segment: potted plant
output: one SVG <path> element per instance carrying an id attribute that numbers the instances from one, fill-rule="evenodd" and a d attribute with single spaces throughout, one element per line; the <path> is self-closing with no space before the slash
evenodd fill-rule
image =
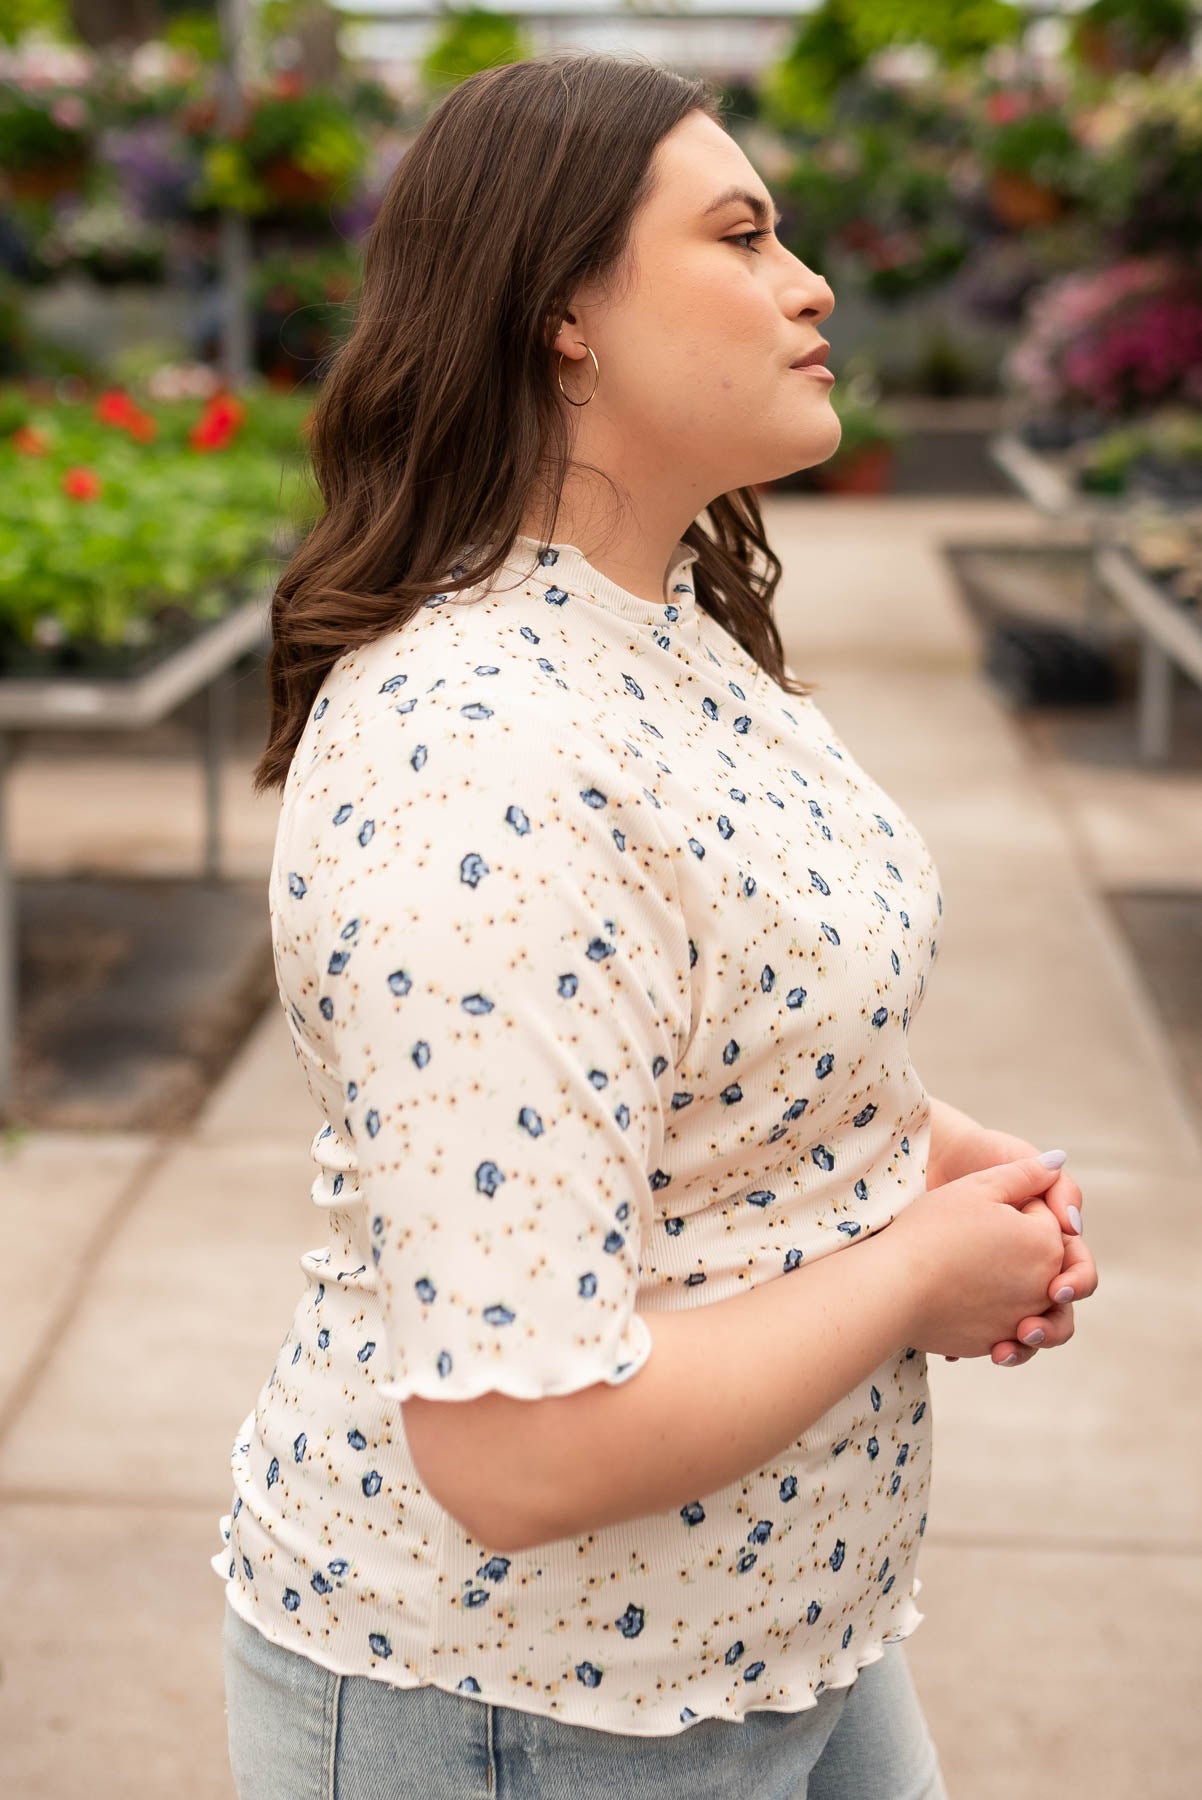
<path id="1" fill-rule="evenodd" d="M 975 130 L 976 149 L 985 178 L 990 205 L 996 221 L 1011 230 L 1055 223 L 1072 207 L 1082 178 L 1083 156 L 1065 111 L 1065 97 L 1029 87 L 1005 86 L 985 94 Z"/>
<path id="2" fill-rule="evenodd" d="M 63 213 L 40 243 L 40 255 L 48 269 L 59 272 L 72 268 L 80 270 L 102 286 L 131 282 L 160 282 L 164 277 L 166 249 L 163 228 L 140 218 L 115 195 L 100 199 Z"/>
<path id="3" fill-rule="evenodd" d="M 1193 27 L 1193 11 L 1189 0 L 1093 0 L 1071 20 L 1067 47 L 1071 56 L 1093 74 L 1108 78 L 1125 71 L 1150 74 L 1166 56 L 1188 50 Z"/>
<path id="4" fill-rule="evenodd" d="M 943 152 L 938 148 L 913 147 L 890 127 L 873 124 L 858 131 L 858 204 L 854 213 L 835 229 L 834 241 L 841 253 L 852 261 L 867 294 L 884 301 L 906 298 L 947 280 L 962 265 L 972 245 L 953 191 Z"/>
<path id="5" fill-rule="evenodd" d="M 830 458 L 774 481 L 759 484 L 762 492 L 772 490 L 867 495 L 887 492 L 897 444 L 905 434 L 901 427 L 886 419 L 879 410 L 875 398 L 875 381 L 858 374 L 850 379 L 841 394 L 837 385 L 831 392 L 831 403 L 842 425 L 840 445 Z"/>
<path id="6" fill-rule="evenodd" d="M 11 194 L 20 201 L 46 201 L 81 186 L 89 159 L 91 120 L 87 105 L 79 94 L 66 91 L 28 89 L 13 81 L 0 81 L 0 168 Z"/>
<path id="7" fill-rule="evenodd" d="M 1196 409 L 1164 408 L 1149 419 L 1133 467 L 1133 483 L 1140 492 L 1166 501 L 1196 505 L 1202 498 L 1202 423 Z"/>
<path id="8" fill-rule="evenodd" d="M 1202 279 L 1194 266 L 1163 256 L 1126 259 L 1100 271 L 1088 271 L 1058 278 L 1036 292 L 1029 307 L 1026 329 L 1003 361 L 1005 383 L 1038 418 L 1079 415 L 1103 424 L 1146 414 L 1155 406 L 1173 403 L 1196 407 L 1202 400 Z"/>
<path id="9" fill-rule="evenodd" d="M 263 392 L 168 401 L 114 387 L 67 403 L 11 387 L 0 391 L 0 676 L 125 674 L 165 653 L 229 610 L 270 565 L 313 502 L 305 478 L 295 462 L 295 477 L 281 485 L 281 468 L 298 449 L 308 400 Z"/>
<path id="10" fill-rule="evenodd" d="M 212 98 L 186 110 L 187 128 L 201 150 L 201 177 L 192 197 L 201 210 L 221 208 L 254 216 L 275 213 L 306 213 L 327 208 L 338 192 L 361 173 L 366 159 L 365 141 L 351 108 L 333 91 L 306 87 L 298 75 L 279 75 L 270 87 L 250 92 L 245 120 L 234 134 L 224 135 L 219 123 L 216 102 Z"/>
<path id="11" fill-rule="evenodd" d="M 1191 71 L 1177 77 L 1124 84 L 1123 98 L 1097 108 L 1081 122 L 1093 141 L 1086 187 L 1087 208 L 1114 254 L 1144 254 L 1167 251 L 1181 258 L 1202 254 L 1202 212 L 1197 201 L 1202 188 L 1202 73 Z"/>
<path id="12" fill-rule="evenodd" d="M 820 492 L 855 495 L 874 495 L 888 491 L 896 446 L 903 434 L 901 428 L 884 418 L 877 405 L 849 394 L 835 401 L 831 395 L 843 429 L 840 444 L 833 456 L 812 470 L 815 485 Z"/>
<path id="13" fill-rule="evenodd" d="M 1144 434 L 1136 428 L 1121 428 L 1103 433 L 1079 450 L 1075 459 L 1075 484 L 1082 492 L 1108 496 L 1124 494 L 1127 490 L 1129 474 L 1144 445 Z"/>
<path id="14" fill-rule="evenodd" d="M 298 380 L 313 379 L 349 324 L 349 302 L 359 279 L 359 258 L 346 247 L 341 245 L 313 253 L 275 252 L 261 259 L 254 269 L 251 292 L 255 310 L 256 362 L 269 381 L 292 388 Z"/>

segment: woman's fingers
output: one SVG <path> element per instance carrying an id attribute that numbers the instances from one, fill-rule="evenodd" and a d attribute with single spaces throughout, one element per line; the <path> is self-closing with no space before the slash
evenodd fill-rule
<path id="1" fill-rule="evenodd" d="M 1013 1338 L 999 1341 L 992 1346 L 990 1356 L 995 1365 L 1016 1367 L 1028 1361 L 1041 1349 L 1059 1347 L 1070 1340 L 1075 1330 L 1073 1302 L 1093 1296 L 1098 1284 L 1096 1264 L 1082 1237 L 1062 1231 L 1063 1253 L 1061 1270 L 1048 1286 L 1051 1303 L 1043 1313 L 1030 1315 L 1019 1321 Z M 1037 1331 L 1044 1333 L 1042 1342 L 1031 1345 L 1022 1342 L 1023 1337 Z M 1049 1204 L 1049 1197 L 1037 1197 L 1021 1209 L 1025 1212 L 1029 1206 Z M 949 1362 L 960 1360 L 956 1355 L 944 1358 Z M 1068 1295 L 1064 1300 L 1056 1301 L 1056 1294 Z"/>
<path id="2" fill-rule="evenodd" d="M 1033 1350 L 1054 1348 L 1066 1343 L 1072 1337 L 1075 1327 L 1072 1303 L 1052 1304 L 1043 1314 L 1032 1315 L 1019 1321 L 1015 1336 L 1019 1348 Z M 1023 1340 L 1028 1334 L 1041 1330 L 1044 1334 L 1043 1342 L 1028 1347 Z"/>
<path id="3" fill-rule="evenodd" d="M 1075 1322 L 1072 1302 L 1052 1303 L 1044 1313 L 1031 1315 L 1019 1321 L 1014 1339 L 1000 1341 L 991 1348 L 991 1359 L 998 1364 L 1003 1364 L 1012 1353 L 1016 1357 L 1015 1366 L 1027 1361 L 1041 1349 L 1051 1349 L 1067 1343 L 1074 1334 Z M 1043 1332 L 1042 1340 L 1034 1344 L 1027 1344 L 1024 1340 L 1035 1332 Z M 1072 1278 L 1077 1279 L 1075 1271 Z"/>
<path id="4" fill-rule="evenodd" d="M 1062 1232 L 1067 1236 L 1079 1237 L 1082 1230 L 1083 1195 L 1079 1186 L 1072 1177 L 1062 1170 L 1056 1183 L 1039 1197 L 1049 1208 L 1057 1219 Z M 1074 1210 L 1075 1217 L 1070 1217 L 1070 1208 Z"/>
<path id="5" fill-rule="evenodd" d="M 1000 1340 L 991 1347 L 990 1356 L 995 1365 L 1018 1366 L 1028 1361 L 1042 1349 L 1058 1347 L 1069 1341 L 1075 1329 L 1072 1303 L 1051 1304 L 1043 1314 L 1031 1315 L 1019 1321 L 1014 1339 Z M 1022 1341 L 1025 1336 L 1037 1331 L 1043 1332 L 1042 1342 L 1030 1345 Z M 1014 1364 L 1007 1364 L 1006 1358 L 1015 1357 Z M 945 1359 L 954 1362 L 959 1357 L 951 1356 Z"/>
<path id="6" fill-rule="evenodd" d="M 1063 1257 L 1061 1270 L 1049 1285 L 1049 1295 L 1054 1300 L 1065 1288 L 1072 1288 L 1070 1300 L 1079 1300 L 1093 1295 L 1098 1285 L 1097 1269 L 1094 1260 L 1082 1238 L 1067 1236 L 1063 1240 Z"/>

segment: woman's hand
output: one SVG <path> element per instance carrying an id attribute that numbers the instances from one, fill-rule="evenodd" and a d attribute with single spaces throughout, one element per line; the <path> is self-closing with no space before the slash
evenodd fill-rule
<path id="1" fill-rule="evenodd" d="M 1016 1366 L 1030 1359 L 1040 1347 L 1053 1348 L 1067 1342 L 1074 1332 L 1073 1301 L 1091 1296 L 1097 1285 L 1097 1268 L 1080 1235 L 1083 1198 L 1077 1183 L 1062 1170 L 1054 1184 L 1041 1196 L 1035 1197 L 1020 1209 L 1025 1212 L 1034 1207 L 1048 1207 L 1061 1226 L 1064 1253 L 1061 1270 L 1049 1286 L 1049 1306 L 1045 1312 L 1018 1320 L 1014 1338 L 993 1344 L 990 1360 L 1002 1365 L 1013 1355 Z M 929 1161 L 926 1186 L 931 1189 L 987 1167 L 1039 1154 L 1039 1147 L 1014 1135 L 973 1125 L 941 1139 L 938 1154 Z M 1043 1345 L 1029 1346 L 1020 1341 L 1024 1335 L 1037 1330 L 1045 1332 Z M 1056 1301 L 1056 1295 L 1067 1288 L 1072 1290 L 1068 1300 Z"/>

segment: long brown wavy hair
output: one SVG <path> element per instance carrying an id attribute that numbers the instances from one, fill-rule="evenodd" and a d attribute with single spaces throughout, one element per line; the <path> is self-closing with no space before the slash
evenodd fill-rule
<path id="1" fill-rule="evenodd" d="M 569 410 L 550 374 L 550 346 L 575 289 L 588 278 L 620 292 L 632 275 L 633 218 L 653 185 L 652 157 L 660 139 L 696 108 L 724 126 L 718 90 L 640 57 L 561 50 L 473 74 L 439 103 L 400 159 L 368 239 L 353 325 L 325 375 L 308 434 L 312 468 L 324 507 L 277 582 L 271 609 L 269 737 L 251 778 L 255 793 L 281 788 L 324 675 L 344 652 L 406 623 L 432 593 L 484 583 L 507 557 L 536 494 L 548 501 L 544 542 L 553 540 L 557 503 L 572 464 Z M 684 536 L 699 553 L 692 575 L 696 599 L 790 695 L 814 689 L 785 671 L 783 647 L 771 608 L 782 565 L 767 543 L 755 488 L 743 487 L 716 498 Z"/>

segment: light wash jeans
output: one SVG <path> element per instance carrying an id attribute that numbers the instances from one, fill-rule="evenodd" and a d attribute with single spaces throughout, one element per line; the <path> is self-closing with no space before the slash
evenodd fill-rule
<path id="1" fill-rule="evenodd" d="M 814 1708 L 799 1712 L 757 1711 L 740 1722 L 704 1718 L 679 1735 L 654 1737 L 621 1734 L 585 1727 L 430 1686 L 405 1690 L 366 1676 L 337 1674 L 266 1638 L 226 1604 L 222 1631 L 229 1752 L 238 1800 L 947 1800 L 935 1750 L 913 1685 L 902 1641 L 885 1646 L 883 1658 L 862 1668 L 851 1687 L 825 1690 Z"/>

